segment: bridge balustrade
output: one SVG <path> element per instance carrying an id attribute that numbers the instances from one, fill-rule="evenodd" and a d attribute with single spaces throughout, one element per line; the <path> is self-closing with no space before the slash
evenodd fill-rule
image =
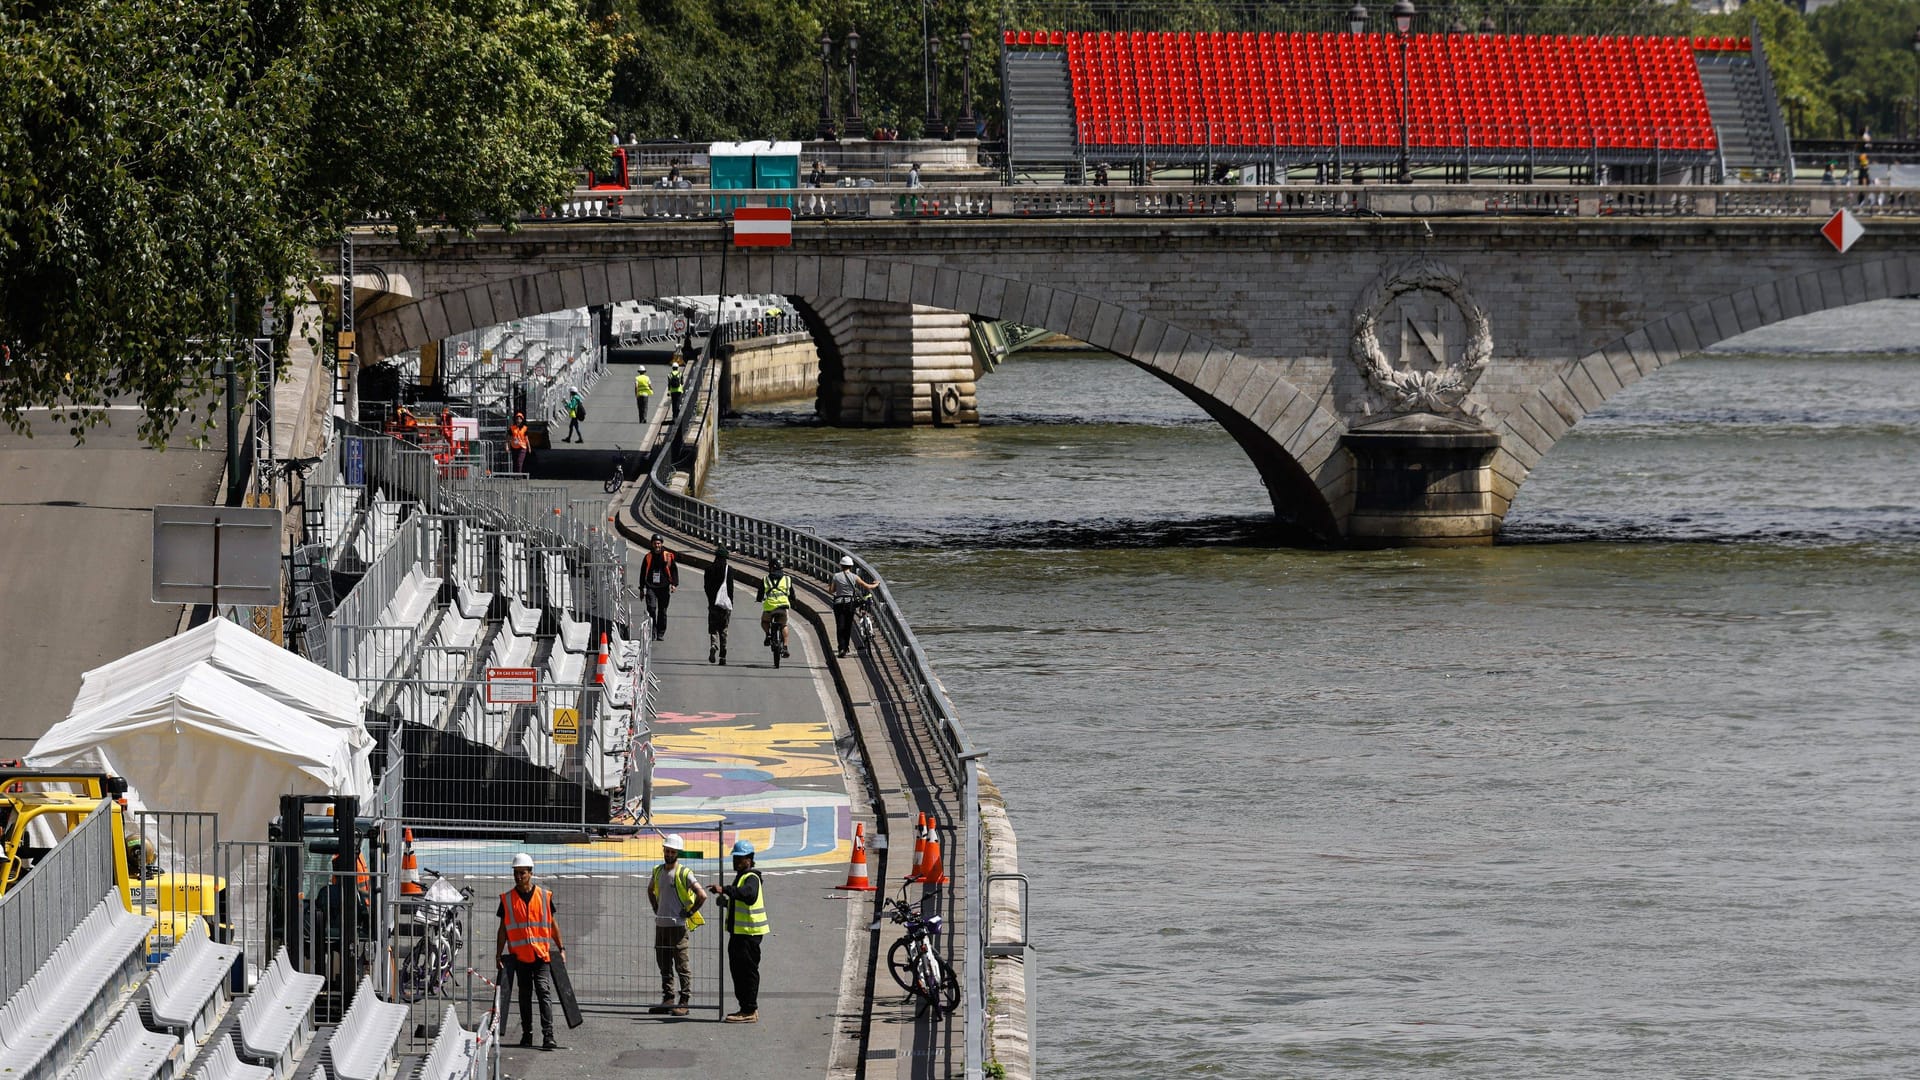
<path id="1" fill-rule="evenodd" d="M 1807 185 L 1516 185 L 1454 184 L 1200 185 L 1121 186 L 1061 185 L 949 185 L 911 188 L 814 189 L 728 192 L 728 204 L 763 205 L 772 198 L 794 201 L 797 218 L 823 220 L 1042 219 L 1075 217 L 1505 215 L 1724 217 L 1823 217 L 1844 206 L 1859 216 L 1911 216 L 1920 212 L 1920 189 Z M 669 193 L 652 196 L 640 192 L 622 204 L 616 217 L 592 221 L 722 221 L 732 208 L 707 194 Z"/>

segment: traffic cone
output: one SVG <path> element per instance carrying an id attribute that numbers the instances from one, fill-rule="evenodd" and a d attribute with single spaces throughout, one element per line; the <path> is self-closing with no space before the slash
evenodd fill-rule
<path id="1" fill-rule="evenodd" d="M 875 887 L 869 879 L 863 823 L 856 823 L 856 832 L 847 881 L 844 885 L 836 887 L 836 891 L 875 891 Z"/>
<path id="2" fill-rule="evenodd" d="M 404 830 L 404 851 L 401 866 L 401 894 L 407 896 L 425 895 L 420 882 L 420 873 L 414 849 L 414 839 L 411 828 Z"/>
<path id="3" fill-rule="evenodd" d="M 919 880 L 920 868 L 924 865 L 927 839 L 927 815 L 923 812 L 918 815 L 914 836 L 913 857 L 906 880 L 910 882 Z"/>
<path id="4" fill-rule="evenodd" d="M 608 634 L 603 632 L 600 637 L 595 680 L 596 685 L 605 685 L 605 672 L 609 658 Z"/>
<path id="5" fill-rule="evenodd" d="M 938 838 L 938 819 L 928 816 L 928 836 L 925 859 L 916 870 L 914 879 L 924 884 L 937 886 L 946 884 L 949 878 L 944 874 L 941 843 Z"/>

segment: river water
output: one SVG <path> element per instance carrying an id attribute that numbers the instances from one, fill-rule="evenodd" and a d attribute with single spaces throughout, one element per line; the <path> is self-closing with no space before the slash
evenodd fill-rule
<path id="1" fill-rule="evenodd" d="M 1474 550 L 1357 552 L 1280 548 L 1268 533 L 1264 488 L 1236 445 L 1185 399 L 1131 366 L 1110 358 L 1016 359 L 980 382 L 983 427 L 957 431 L 842 431 L 814 427 L 805 408 L 762 410 L 726 432 L 712 499 L 853 543 L 887 575 L 1007 798 L 1034 894 L 1039 1054 L 1046 1077 L 1908 1077 L 1920 1075 L 1920 724 L 1920 303 L 1887 302 L 1787 323 L 1676 365 L 1626 391 L 1555 447 L 1521 491 L 1501 546 Z"/>

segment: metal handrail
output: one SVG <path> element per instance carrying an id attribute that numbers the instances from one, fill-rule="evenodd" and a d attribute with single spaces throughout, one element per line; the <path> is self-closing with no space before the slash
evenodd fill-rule
<path id="1" fill-rule="evenodd" d="M 980 1077 L 985 1057 L 986 972 L 983 953 L 986 906 L 982 877 L 977 763 L 987 752 L 975 749 L 921 646 L 881 574 L 854 551 L 792 526 L 720 508 L 672 488 L 672 479 L 695 451 L 684 443 L 696 414 L 710 411 L 715 397 L 708 387 L 709 349 L 701 348 L 689 368 L 689 382 L 702 390 L 704 408 L 685 408 L 672 423 L 646 481 L 634 497 L 635 516 L 655 517 L 675 530 L 708 543 L 727 545 L 732 552 L 751 558 L 778 558 L 783 566 L 827 583 L 842 557 L 851 557 L 866 579 L 876 582 L 874 610 L 878 629 L 901 662 L 912 692 L 941 737 L 935 741 L 943 763 L 962 783 L 963 849 L 969 853 L 969 903 L 972 907 L 964 973 L 966 1077 Z"/>

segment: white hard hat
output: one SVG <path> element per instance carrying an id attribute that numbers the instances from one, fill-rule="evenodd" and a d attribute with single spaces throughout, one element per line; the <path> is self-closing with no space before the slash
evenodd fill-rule
<path id="1" fill-rule="evenodd" d="M 662 841 L 663 848 L 678 851 L 684 850 L 685 846 L 683 839 L 679 834 L 667 834 Z"/>
<path id="2" fill-rule="evenodd" d="M 855 562 L 851 556 L 842 556 L 838 564 L 844 568 L 852 568 Z"/>
<path id="3" fill-rule="evenodd" d="M 533 868 L 534 864 L 532 857 L 527 853 L 522 852 L 515 855 L 512 861 L 512 867 L 516 869 L 525 867 L 529 869 Z"/>

